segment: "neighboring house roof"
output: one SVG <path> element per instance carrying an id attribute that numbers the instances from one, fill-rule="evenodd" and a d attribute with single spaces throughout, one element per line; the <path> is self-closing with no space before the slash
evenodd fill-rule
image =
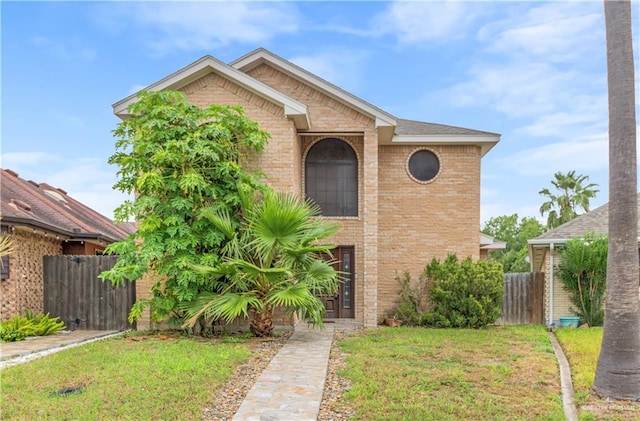
<path id="1" fill-rule="evenodd" d="M 25 226 L 46 230 L 68 239 L 79 240 L 102 240 L 108 243 L 125 239 L 130 232 L 115 225 L 113 221 L 67 195 L 66 191 L 51 186 L 45 183 L 38 183 L 21 179 L 15 171 L 0 168 L 0 198 L 1 206 L 0 211 L 2 225 Z"/>
<path id="2" fill-rule="evenodd" d="M 479 244 L 481 250 L 498 250 L 505 249 L 507 244 L 503 241 L 496 240 L 495 238 L 484 233 L 480 232 L 480 239 Z"/>
<path id="3" fill-rule="evenodd" d="M 555 228 L 550 230 L 535 238 L 528 240 L 530 257 L 533 270 L 539 270 L 542 266 L 545 250 L 553 243 L 554 245 L 563 244 L 568 240 L 574 238 L 580 238 L 591 232 L 600 235 L 608 235 L 608 216 L 609 211 L 607 203 L 591 211 L 581 215 Z M 638 193 L 638 211 L 640 214 L 640 193 Z M 640 240 L 640 224 L 637 228 L 637 236 Z"/>
<path id="4" fill-rule="evenodd" d="M 152 91 L 167 89 L 179 89 L 209 73 L 213 72 L 233 81 L 248 90 L 284 108 L 285 115 L 293 120 L 301 134 L 310 129 L 311 125 L 307 105 L 261 82 L 245 73 L 262 64 L 266 63 L 293 78 L 312 87 L 333 99 L 374 119 L 378 135 L 378 139 L 381 144 L 405 144 L 426 145 L 430 144 L 449 145 L 476 145 L 480 147 L 482 157 L 501 140 L 499 134 L 445 125 L 400 119 L 298 66 L 263 48 L 259 48 L 233 61 L 228 65 L 210 56 L 206 56 L 151 85 L 144 89 Z M 138 98 L 136 93 L 114 104 L 113 113 L 123 119 L 130 117 L 126 108 Z"/>

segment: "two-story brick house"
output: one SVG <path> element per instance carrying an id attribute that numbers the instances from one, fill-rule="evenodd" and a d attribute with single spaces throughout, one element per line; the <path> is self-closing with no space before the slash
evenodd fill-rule
<path id="1" fill-rule="evenodd" d="M 480 193 L 481 159 L 501 139 L 499 134 L 451 126 L 400 119 L 376 107 L 264 49 L 258 49 L 227 65 L 208 55 L 149 86 L 147 90 L 171 89 L 184 91 L 192 103 L 203 107 L 212 103 L 239 105 L 273 137 L 256 163 L 272 187 L 312 198 L 322 209 L 324 217 L 338 220 L 344 229 L 332 240 L 339 246 L 337 255 L 350 278 L 342 285 L 338 296 L 325 302 L 329 317 L 354 319 L 367 327 L 376 326 L 385 311 L 394 307 L 397 297 L 396 271 L 410 270 L 416 276 L 433 257 L 443 258 L 450 253 L 478 258 L 489 245 L 480 243 Z M 127 118 L 127 107 L 137 99 L 135 94 L 113 104 L 114 113 L 121 118 Z M 140 284 L 136 290 L 142 295 L 148 288 Z"/>

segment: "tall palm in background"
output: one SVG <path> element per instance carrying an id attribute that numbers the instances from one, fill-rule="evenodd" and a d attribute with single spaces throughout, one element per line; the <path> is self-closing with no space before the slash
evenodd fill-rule
<path id="1" fill-rule="evenodd" d="M 549 229 L 554 228 L 577 217 L 580 208 L 585 212 L 589 212 L 589 201 L 598 194 L 597 184 L 591 183 L 584 185 L 582 184 L 590 178 L 585 175 L 576 175 L 574 171 L 569 171 L 566 175 L 560 172 L 556 172 L 551 183 L 559 193 L 553 193 L 547 188 L 540 190 L 539 194 L 545 196 L 549 199 L 541 205 L 540 210 L 542 217 L 548 212 L 547 225 Z"/>
<path id="2" fill-rule="evenodd" d="M 637 227 L 637 175 L 634 70 L 632 40 L 631 7 L 630 1 L 604 1 L 606 33 L 609 104 L 609 242 L 607 272 L 607 288 L 603 340 L 597 366 L 593 390 L 603 396 L 619 399 L 640 400 L 640 306 L 638 292 L 639 269 Z"/>
<path id="3" fill-rule="evenodd" d="M 288 312 L 295 312 L 317 325 L 321 325 L 325 309 L 318 296 L 336 294 L 338 287 L 338 274 L 325 258 L 335 246 L 320 243 L 337 232 L 340 226 L 318 218 L 320 208 L 293 195 L 267 191 L 261 200 L 252 195 L 246 195 L 242 197 L 244 217 L 241 227 L 236 227 L 230 215 L 224 210 L 208 210 L 203 213 L 214 227 L 225 234 L 228 241 L 223 250 L 224 262 L 214 267 L 204 266 L 192 266 L 197 272 L 210 276 L 212 290 L 201 294 L 193 301 L 181 307 L 185 312 L 185 327 L 192 326 L 202 317 L 221 319 L 228 322 L 242 315 L 250 319 L 250 330 L 257 336 L 268 336 L 272 333 L 274 310 L 279 307 Z"/>

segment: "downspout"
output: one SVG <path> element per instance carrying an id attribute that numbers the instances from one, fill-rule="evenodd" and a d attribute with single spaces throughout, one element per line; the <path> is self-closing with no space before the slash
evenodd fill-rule
<path id="1" fill-rule="evenodd" d="M 554 314 L 553 310 L 554 300 L 554 244 L 552 241 L 549 246 L 550 246 L 550 269 L 549 267 L 550 278 L 549 289 L 550 287 L 549 296 L 549 325 L 554 325 Z"/>

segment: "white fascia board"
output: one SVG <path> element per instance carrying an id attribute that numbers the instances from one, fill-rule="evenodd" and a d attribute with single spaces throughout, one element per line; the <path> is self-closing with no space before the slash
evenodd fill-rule
<path id="1" fill-rule="evenodd" d="M 569 240 L 565 239 L 531 239 L 527 241 L 528 244 L 534 246 L 548 246 L 551 244 L 564 244 Z"/>
<path id="2" fill-rule="evenodd" d="M 499 136 L 485 135 L 394 135 L 391 142 L 393 144 L 404 144 L 427 145 L 433 144 L 444 145 L 476 145 L 480 147 L 482 156 L 486 155 L 499 141 Z"/>
<path id="3" fill-rule="evenodd" d="M 278 105 L 283 107 L 286 116 L 293 119 L 299 129 L 308 129 L 310 125 L 308 110 L 306 105 L 288 96 L 228 65 L 210 56 L 206 56 L 184 68 L 147 87 L 148 91 L 157 91 L 165 89 L 179 89 L 207 74 L 213 72 L 217 73 L 231 80 L 249 91 Z M 127 107 L 137 100 L 137 93 L 113 104 L 113 113 L 122 118 L 128 118 Z"/>
<path id="4" fill-rule="evenodd" d="M 294 64 L 279 57 L 264 49 L 259 49 L 230 63 L 231 66 L 236 69 L 247 71 L 263 63 L 268 63 L 273 65 L 295 78 L 304 83 L 308 83 L 325 94 L 335 99 L 361 111 L 375 119 L 376 127 L 396 126 L 396 118 L 392 115 L 355 96 L 311 73 Z"/>
<path id="5" fill-rule="evenodd" d="M 496 243 L 490 244 L 480 246 L 480 249 L 485 250 L 498 250 L 505 249 L 506 247 L 506 242 L 502 242 L 498 241 Z"/>
<path id="6" fill-rule="evenodd" d="M 564 244 L 569 240 L 567 239 L 532 239 L 527 241 L 528 244 L 534 247 L 537 246 L 548 246 L 551 244 L 557 245 L 558 244 Z M 640 245 L 640 238 L 639 236 L 637 240 Z"/>

